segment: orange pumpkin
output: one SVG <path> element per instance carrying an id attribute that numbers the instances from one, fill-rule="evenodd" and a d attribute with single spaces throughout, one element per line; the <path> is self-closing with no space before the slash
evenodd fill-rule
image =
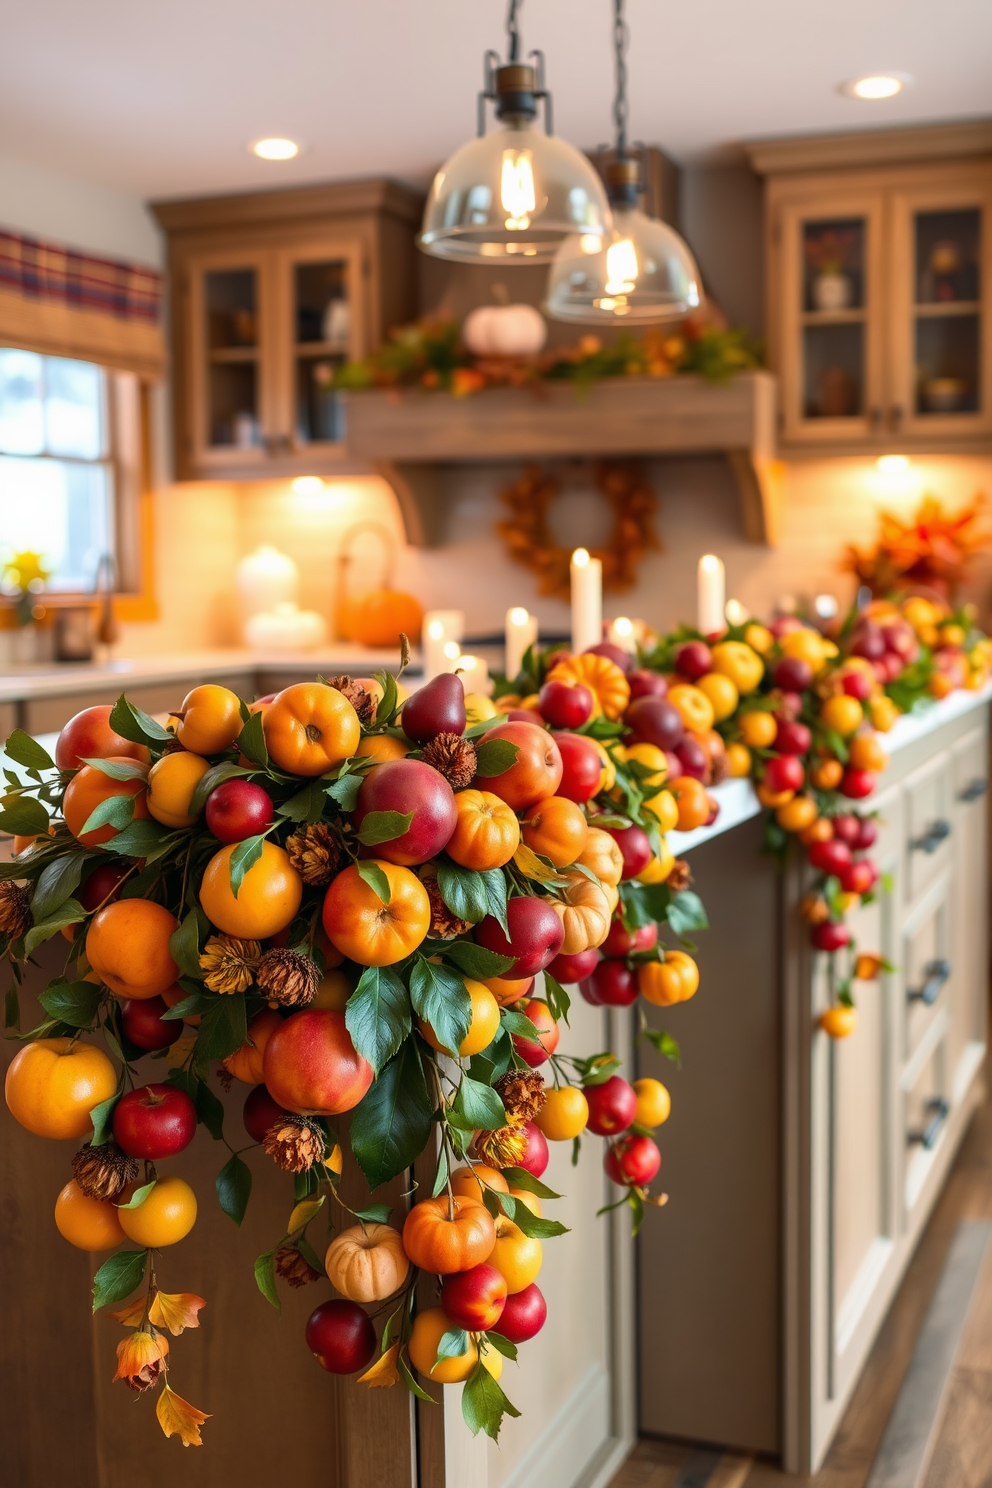
<path id="1" fill-rule="evenodd" d="M 404 1283 L 409 1272 L 409 1263 L 399 1231 L 387 1224 L 369 1223 L 351 1226 L 335 1236 L 328 1247 L 325 1257 L 325 1270 L 333 1286 L 346 1298 L 361 1303 L 380 1301 L 392 1296 Z"/>
<path id="2" fill-rule="evenodd" d="M 467 789 L 455 795 L 456 814 L 455 829 L 445 848 L 448 855 L 459 865 L 479 871 L 501 867 L 512 859 L 520 841 L 520 827 L 515 812 L 499 796 L 483 790 Z"/>
<path id="3" fill-rule="evenodd" d="M 415 597 L 400 591 L 384 588 L 342 600 L 338 610 L 338 626 L 346 639 L 374 648 L 393 648 L 398 645 L 401 633 L 405 633 L 412 642 L 419 641 L 423 619 L 423 607 Z"/>
<path id="4" fill-rule="evenodd" d="M 585 847 L 588 836 L 588 825 L 581 807 L 565 797 L 554 795 L 530 805 L 521 828 L 522 841 L 536 853 L 548 858 L 557 868 L 563 868 L 575 862 Z"/>
<path id="5" fill-rule="evenodd" d="M 666 949 L 664 962 L 647 962 L 641 965 L 637 974 L 639 990 L 646 1000 L 656 1005 L 665 1006 L 688 1000 L 695 994 L 699 984 L 699 972 L 695 961 L 684 952 Z"/>
<path id="6" fill-rule="evenodd" d="M 450 1200 L 445 1194 L 438 1198 L 423 1200 L 409 1211 L 403 1229 L 403 1247 L 411 1262 L 423 1270 L 439 1275 L 445 1275 L 470 1269 L 486 1260 L 492 1251 L 496 1238 L 494 1221 L 486 1208 L 473 1199 L 457 1196 Z"/>
<path id="7" fill-rule="evenodd" d="M 263 731 L 269 755 L 279 768 L 296 775 L 314 777 L 321 775 L 357 750 L 361 732 L 358 716 L 351 704 L 337 689 L 317 682 L 293 684 L 281 691 L 267 707 L 263 715 Z"/>
<path id="8" fill-rule="evenodd" d="M 591 824 L 585 846 L 575 861 L 594 872 L 602 884 L 616 885 L 620 883 L 624 866 L 622 854 L 618 844 L 611 834 Z"/>
<path id="9" fill-rule="evenodd" d="M 562 921 L 565 932 L 560 954 L 573 955 L 601 945 L 609 933 L 611 914 L 609 902 L 602 888 L 579 871 L 566 875 L 569 884 L 561 890 L 562 896 L 551 903 Z"/>
<path id="10" fill-rule="evenodd" d="M 620 667 L 607 657 L 587 652 L 580 655 L 562 658 L 548 673 L 545 681 L 562 682 L 569 686 L 582 685 L 588 688 L 594 699 L 594 716 L 604 715 L 611 720 L 619 720 L 630 702 L 630 689 L 626 676 Z"/>

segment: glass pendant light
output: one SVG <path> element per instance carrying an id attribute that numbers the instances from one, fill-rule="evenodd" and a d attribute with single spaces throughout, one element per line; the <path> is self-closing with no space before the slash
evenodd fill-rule
<path id="1" fill-rule="evenodd" d="M 639 157 L 627 147 L 626 53 L 628 33 L 623 14 L 623 0 L 614 0 L 614 41 L 616 61 L 616 92 L 614 106 L 616 141 L 614 157 L 605 168 L 608 195 L 613 215 L 613 238 L 604 248 L 588 241 L 580 234 L 572 234 L 560 247 L 550 275 L 545 312 L 554 319 L 591 324 L 624 321 L 643 324 L 680 318 L 700 306 L 703 297 L 699 272 L 687 244 L 670 226 L 645 214 L 637 204 L 644 190 Z"/>
<path id="2" fill-rule="evenodd" d="M 478 99 L 478 137 L 457 150 L 436 175 L 427 202 L 418 246 L 433 256 L 464 262 L 551 263 L 563 239 L 575 234 L 593 252 L 609 239 L 610 212 L 602 182 L 585 155 L 552 133 L 551 98 L 544 85 L 543 54 L 532 51 L 529 62 L 521 62 L 517 14 L 521 0 L 509 0 L 507 19 L 508 59 L 504 65 L 494 51 L 485 53 L 484 88 Z M 501 127 L 486 134 L 486 101 L 492 101 Z M 539 100 L 544 102 L 545 130 L 535 126 Z"/>

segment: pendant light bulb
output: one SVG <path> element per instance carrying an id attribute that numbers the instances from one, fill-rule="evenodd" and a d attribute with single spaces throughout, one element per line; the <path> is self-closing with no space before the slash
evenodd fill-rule
<path id="1" fill-rule="evenodd" d="M 599 250 L 610 237 L 610 210 L 602 182 L 586 156 L 552 133 L 550 96 L 544 84 L 542 54 L 533 51 L 527 63 L 521 63 L 517 14 L 521 0 L 508 0 L 508 61 L 504 64 L 493 51 L 485 54 L 484 87 L 479 97 L 478 137 L 459 148 L 436 175 L 427 202 L 418 246 L 431 255 L 463 262 L 550 263 L 564 240 L 575 235 L 587 245 L 586 252 Z M 500 127 L 486 134 L 486 103 L 492 102 Z M 545 130 L 537 127 L 538 104 L 544 102 Z"/>

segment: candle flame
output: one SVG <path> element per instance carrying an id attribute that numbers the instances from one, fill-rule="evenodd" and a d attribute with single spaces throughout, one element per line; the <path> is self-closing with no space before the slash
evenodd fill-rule
<path id="1" fill-rule="evenodd" d="M 630 637 L 633 633 L 634 628 L 632 619 L 623 615 L 615 619 L 613 623 L 613 628 L 615 635 L 625 637 Z"/>
<path id="2" fill-rule="evenodd" d="M 573 566 L 583 568 L 587 566 L 590 562 L 590 555 L 587 549 L 583 548 L 579 548 L 573 551 L 571 562 Z"/>
<path id="3" fill-rule="evenodd" d="M 701 571 L 713 573 L 718 571 L 722 565 L 720 559 L 716 555 L 710 554 L 706 554 L 701 557 L 699 561 L 699 567 Z"/>
<path id="4" fill-rule="evenodd" d="M 443 655 L 450 660 L 458 660 L 461 656 L 460 647 L 458 643 L 454 641 L 447 641 L 443 647 Z"/>
<path id="5" fill-rule="evenodd" d="M 445 629 L 443 622 L 434 619 L 428 622 L 426 629 L 428 638 L 432 640 L 440 640 L 444 637 Z"/>
<path id="6" fill-rule="evenodd" d="M 509 618 L 512 624 L 519 626 L 526 624 L 529 618 L 529 613 L 525 607 L 512 607 L 509 613 Z"/>
<path id="7" fill-rule="evenodd" d="M 749 617 L 749 613 L 744 605 L 738 600 L 730 597 L 725 604 L 725 615 L 727 622 L 731 625 L 743 625 Z"/>

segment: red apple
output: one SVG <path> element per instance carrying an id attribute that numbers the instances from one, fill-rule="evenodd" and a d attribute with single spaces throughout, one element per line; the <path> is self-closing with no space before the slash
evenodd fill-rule
<path id="1" fill-rule="evenodd" d="M 538 1334 L 546 1321 L 547 1307 L 545 1300 L 536 1283 L 532 1283 L 519 1292 L 507 1297 L 496 1331 L 516 1345 L 525 1343 Z"/>
<path id="2" fill-rule="evenodd" d="M 344 1014 L 328 1009 L 305 1009 L 289 1016 L 273 1031 L 265 1045 L 263 1060 L 264 1082 L 274 1100 L 289 1111 L 306 1115 L 336 1115 L 352 1109 L 362 1100 L 373 1081 L 373 1069 L 356 1051 L 346 1027 Z"/>
<path id="3" fill-rule="evenodd" d="M 171 1085 L 153 1084 L 127 1092 L 116 1105 L 113 1116 L 113 1135 L 121 1149 L 131 1156 L 152 1161 L 175 1156 L 189 1145 L 195 1133 L 197 1118 L 195 1105 L 186 1093 Z"/>
<path id="4" fill-rule="evenodd" d="M 121 1010 L 123 1031 L 126 1038 L 132 1045 L 144 1051 L 151 1052 L 168 1048 L 179 1038 L 181 1030 L 175 1020 L 165 1020 L 164 1016 L 169 1007 L 161 996 L 148 999 L 131 999 L 124 1002 Z"/>
<path id="5" fill-rule="evenodd" d="M 809 752 L 812 740 L 811 730 L 802 723 L 779 718 L 774 746 L 782 754 L 801 756 Z"/>
<path id="6" fill-rule="evenodd" d="M 563 922 L 548 902 L 535 896 L 527 895 L 510 898 L 507 907 L 507 922 L 510 934 L 508 939 L 495 917 L 487 916 L 475 926 L 475 938 L 479 944 L 499 955 L 515 957 L 513 965 L 501 974 L 506 980 L 520 980 L 535 975 L 551 962 L 561 949 L 564 933 Z"/>
<path id="7" fill-rule="evenodd" d="M 841 870 L 838 876 L 841 889 L 844 893 L 852 893 L 863 895 L 869 892 L 877 879 L 877 871 L 869 860 L 863 859 L 851 863 Z"/>
<path id="8" fill-rule="evenodd" d="M 208 796 L 205 808 L 205 821 L 210 832 L 222 843 L 232 844 L 263 832 L 273 820 L 273 803 L 269 795 L 261 786 L 242 778 L 233 778 L 220 784 Z"/>
<path id="9" fill-rule="evenodd" d="M 863 851 L 872 846 L 876 842 L 878 834 L 877 822 L 873 818 L 862 817 L 858 818 L 859 826 L 856 840 L 851 845 L 855 850 Z"/>
<path id="10" fill-rule="evenodd" d="M 634 656 L 614 643 L 604 641 L 586 649 L 586 654 L 593 654 L 605 657 L 613 662 L 624 672 L 628 674 L 634 663 Z"/>
<path id="11" fill-rule="evenodd" d="M 538 710 L 542 718 L 554 728 L 572 730 L 580 727 L 588 721 L 593 713 L 594 699 L 590 690 L 582 684 L 572 685 L 557 681 L 547 681 L 542 687 L 538 696 Z"/>
<path id="12" fill-rule="evenodd" d="M 86 758 L 124 757 L 146 763 L 150 762 L 150 753 L 146 746 L 128 741 L 110 727 L 109 719 L 114 705 L 99 705 L 84 709 L 69 720 L 60 732 L 55 751 L 55 763 L 61 771 L 78 769 Z"/>
<path id="13" fill-rule="evenodd" d="M 803 702 L 802 695 L 798 692 L 773 689 L 767 696 L 775 702 L 774 715 L 777 720 L 792 722 L 798 720 L 801 714 Z"/>
<path id="14" fill-rule="evenodd" d="M 630 730 L 634 741 L 653 743 L 665 751 L 676 749 L 684 737 L 685 729 L 682 719 L 675 707 L 664 698 L 656 696 L 641 696 L 629 704 L 624 715 L 624 722 Z"/>
<path id="15" fill-rule="evenodd" d="M 860 818 L 850 813 L 841 813 L 830 818 L 833 828 L 834 836 L 847 844 L 851 848 L 855 847 L 860 828 Z"/>
<path id="16" fill-rule="evenodd" d="M 678 775 L 687 775 L 701 781 L 705 781 L 709 770 L 710 762 L 707 754 L 697 738 L 688 732 L 674 751 L 679 763 Z"/>
<path id="17" fill-rule="evenodd" d="M 570 955 L 558 954 L 545 970 L 562 985 L 579 983 L 591 974 L 599 960 L 599 951 L 596 947 Z"/>
<path id="18" fill-rule="evenodd" d="M 682 645 L 676 654 L 675 669 L 680 676 L 694 682 L 712 669 L 712 652 L 705 642 L 693 640 Z"/>
<path id="19" fill-rule="evenodd" d="M 548 1165 L 549 1159 L 549 1151 L 547 1141 L 539 1127 L 533 1121 L 526 1121 L 523 1125 L 527 1140 L 525 1150 L 516 1164 L 536 1178 L 541 1178 Z"/>
<path id="20" fill-rule="evenodd" d="M 882 634 L 888 651 L 898 653 L 906 664 L 915 661 L 919 653 L 919 644 L 911 626 L 905 620 L 891 622 L 882 626 Z"/>
<path id="21" fill-rule="evenodd" d="M 350 1374 L 366 1368 L 372 1360 L 377 1344 L 375 1329 L 369 1316 L 358 1303 L 342 1299 L 327 1300 L 316 1308 L 307 1321 L 305 1333 L 307 1347 L 325 1370 L 337 1374 Z"/>
<path id="22" fill-rule="evenodd" d="M 461 678 L 453 673 L 442 673 L 412 693 L 403 705 L 401 721 L 404 733 L 414 742 L 421 745 L 429 742 L 441 732 L 463 734 L 466 726 L 465 693 Z"/>
<path id="23" fill-rule="evenodd" d="M 708 808 L 708 814 L 704 825 L 709 826 L 713 825 L 719 816 L 720 810 L 720 803 L 712 796 L 707 796 Z"/>
<path id="24" fill-rule="evenodd" d="M 620 1076 L 615 1074 L 601 1084 L 583 1086 L 589 1109 L 587 1129 L 597 1135 L 604 1136 L 613 1135 L 626 1130 L 635 1119 L 637 1096 L 632 1086 Z"/>
<path id="25" fill-rule="evenodd" d="M 603 761 L 592 740 L 582 735 L 569 732 L 558 732 L 554 737 L 562 759 L 563 771 L 557 794 L 580 804 L 590 800 L 598 792 L 603 766 Z"/>
<path id="26" fill-rule="evenodd" d="M 774 665 L 773 680 L 776 686 L 782 690 L 801 693 L 810 687 L 813 679 L 813 672 L 809 663 L 803 659 L 785 656 Z"/>
<path id="27" fill-rule="evenodd" d="M 251 1089 L 246 1096 L 243 1107 L 243 1122 L 248 1133 L 255 1142 L 261 1143 L 271 1126 L 289 1113 L 273 1099 L 265 1085 L 259 1084 Z"/>
<path id="28" fill-rule="evenodd" d="M 846 768 L 839 787 L 841 793 L 851 799 L 864 799 L 873 793 L 877 777 L 874 772 L 864 769 Z"/>
<path id="29" fill-rule="evenodd" d="M 619 846 L 624 863 L 622 879 L 627 880 L 635 877 L 645 869 L 653 856 L 650 840 L 644 830 L 634 824 L 624 828 L 613 827 L 607 829 Z"/>
<path id="30" fill-rule="evenodd" d="M 374 855 L 397 865 L 410 866 L 425 863 L 442 850 L 452 836 L 457 818 L 454 794 L 447 780 L 423 760 L 397 759 L 375 766 L 365 777 L 359 790 L 354 820 L 359 832 L 366 817 L 372 813 L 392 812 L 413 815 L 409 827 L 401 835 L 374 845 Z"/>
<path id="31" fill-rule="evenodd" d="M 851 851 L 847 843 L 835 837 L 826 841 L 811 843 L 808 849 L 808 859 L 813 867 L 827 874 L 838 874 L 851 863 Z"/>
<path id="32" fill-rule="evenodd" d="M 660 674 L 646 669 L 638 668 L 628 673 L 628 683 L 630 690 L 631 701 L 644 697 L 666 698 L 668 690 L 668 683 L 666 678 Z"/>
<path id="33" fill-rule="evenodd" d="M 512 763 L 498 775 L 487 777 L 484 782 L 486 790 L 498 796 L 514 809 L 518 811 L 555 794 L 562 777 L 563 767 L 562 757 L 552 734 L 529 721 L 510 721 L 492 726 L 479 741 L 480 747 L 497 738 L 515 746 L 518 753 Z"/>
<path id="34" fill-rule="evenodd" d="M 634 951 L 652 949 L 657 943 L 658 927 L 654 922 L 630 932 L 625 929 L 621 918 L 614 916 L 607 937 L 600 947 L 601 954 L 608 957 L 624 957 Z"/>
<path id="35" fill-rule="evenodd" d="M 811 942 L 815 949 L 825 952 L 834 952 L 848 945 L 851 939 L 851 933 L 844 923 L 827 921 L 811 928 Z"/>
<path id="36" fill-rule="evenodd" d="M 796 755 L 786 754 L 773 756 L 766 762 L 764 778 L 764 783 L 769 790 L 776 793 L 799 790 L 802 786 L 805 778 L 803 765 Z"/>
<path id="37" fill-rule="evenodd" d="M 842 673 L 841 678 L 842 689 L 845 694 L 863 702 L 868 700 L 872 691 L 872 679 L 864 672 L 859 669 Z"/>
<path id="38" fill-rule="evenodd" d="M 638 987 L 636 975 L 622 959 L 606 958 L 600 961 L 588 981 L 581 984 L 581 989 L 587 1001 L 593 1002 L 593 997 L 598 1000 L 598 1005 L 613 1006 L 630 1006 L 638 999 Z M 594 997 L 586 996 L 587 984 Z"/>
<path id="39" fill-rule="evenodd" d="M 617 1185 L 643 1187 L 655 1177 L 661 1166 L 661 1153 L 653 1139 L 643 1135 L 629 1134 L 622 1137 L 608 1149 L 604 1159 L 604 1167 L 610 1179 Z"/>
<path id="40" fill-rule="evenodd" d="M 597 991 L 591 975 L 588 975 L 579 982 L 579 990 L 581 995 L 586 1002 L 593 1006 L 603 1006 L 602 1000 Z M 636 996 L 636 982 L 635 984 L 635 998 Z"/>
<path id="41" fill-rule="evenodd" d="M 552 1016 L 546 1002 L 539 999 L 529 999 L 519 1009 L 538 1029 L 540 1039 L 536 1040 L 513 1034 L 512 1041 L 517 1054 L 532 1068 L 538 1068 L 555 1052 L 560 1038 L 559 1026 Z"/>
<path id="42" fill-rule="evenodd" d="M 507 722 L 527 723 L 543 728 L 544 720 L 539 712 L 533 709 L 514 708 L 507 711 Z"/>
<path id="43" fill-rule="evenodd" d="M 880 627 L 872 620 L 860 620 L 857 625 L 853 634 L 850 647 L 851 654 L 873 661 L 880 660 L 886 651 L 885 640 Z"/>
<path id="44" fill-rule="evenodd" d="M 481 1263 L 466 1271 L 447 1274 L 444 1278 L 441 1293 L 441 1306 L 454 1327 L 471 1332 L 481 1332 L 498 1328 L 508 1295 L 506 1278 L 491 1265 Z"/>
<path id="45" fill-rule="evenodd" d="M 112 902 L 119 898 L 119 886 L 130 870 L 127 863 L 121 864 L 103 864 L 95 868 L 77 891 L 75 897 L 85 910 L 92 911 L 105 903 Z"/>

